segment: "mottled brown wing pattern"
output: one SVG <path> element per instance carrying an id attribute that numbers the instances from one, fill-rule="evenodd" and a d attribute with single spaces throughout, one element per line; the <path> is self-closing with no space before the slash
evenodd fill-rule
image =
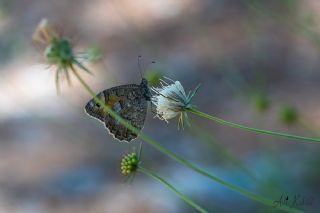
<path id="1" fill-rule="evenodd" d="M 86 104 L 85 109 L 86 113 L 91 116 L 95 118 L 104 123 L 104 119 L 107 113 L 105 112 L 104 111 L 102 107 L 92 99 Z M 117 94 L 113 91 L 116 91 L 123 88 L 126 89 L 130 90 L 131 89 L 135 89 L 139 88 L 139 85 L 133 84 L 127 84 L 129 85 L 125 85 L 113 87 L 109 89 L 104 90 L 96 95 L 99 99 L 104 101 L 106 105 L 109 101 L 109 96 L 104 94 L 112 93 L 113 94 Z"/>
<path id="2" fill-rule="evenodd" d="M 123 118 L 131 123 L 135 127 L 140 130 L 143 128 L 146 116 L 147 110 L 147 101 L 140 87 L 136 88 L 133 87 L 129 88 L 119 88 L 115 90 L 110 91 L 106 90 L 105 92 L 106 100 L 110 100 L 112 104 L 114 97 L 119 97 L 119 101 L 116 101 L 111 108 Z M 129 142 L 137 137 L 137 135 L 122 125 L 110 115 L 107 114 L 104 121 L 107 128 L 114 137 L 121 141 L 127 141 Z M 108 105 L 108 101 L 106 102 Z"/>
<path id="3" fill-rule="evenodd" d="M 104 118 L 106 114 L 103 109 L 103 108 L 99 106 L 101 105 L 97 103 L 93 100 L 95 99 L 91 99 L 87 104 L 85 107 L 85 111 L 86 113 L 94 118 L 98 119 L 99 121 L 104 122 Z M 105 102 L 105 97 L 103 91 L 96 95 L 100 100 L 104 100 Z"/>
<path id="4" fill-rule="evenodd" d="M 145 93 L 145 87 L 142 85 L 129 84 L 131 85 L 126 85 L 114 87 L 103 91 L 97 94 L 100 99 L 104 100 L 105 104 L 107 105 L 122 117 L 126 120 L 130 121 L 133 126 L 140 130 L 143 128 L 144 122 L 146 117 L 147 109 L 147 99 Z M 91 116 L 97 119 L 102 122 L 104 122 L 106 127 L 113 136 L 117 139 L 121 141 L 127 141 L 129 142 L 137 137 L 137 135 L 122 125 L 115 119 L 110 115 L 104 111 L 102 107 L 93 100 L 88 102 L 84 110 Z"/>

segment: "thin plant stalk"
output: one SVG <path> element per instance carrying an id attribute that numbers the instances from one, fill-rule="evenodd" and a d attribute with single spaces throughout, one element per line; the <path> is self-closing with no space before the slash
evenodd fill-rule
<path id="1" fill-rule="evenodd" d="M 207 213 L 209 212 L 197 204 L 180 192 L 169 183 L 165 180 L 153 172 L 147 169 L 140 166 L 138 168 L 138 172 L 139 171 L 144 174 L 153 178 L 163 184 L 168 188 L 174 192 L 176 194 L 183 200 L 191 206 L 197 210 L 202 213 Z"/>
<path id="2" fill-rule="evenodd" d="M 247 167 L 242 160 L 230 151 L 223 145 L 219 143 L 219 141 L 206 131 L 205 132 L 204 128 L 193 122 L 192 121 L 190 129 L 190 132 L 197 136 L 203 141 L 207 144 L 211 146 L 217 153 L 229 162 L 240 169 L 254 180 L 254 181 L 259 182 L 259 181 L 255 174 L 250 170 Z"/>
<path id="3" fill-rule="evenodd" d="M 157 142 L 144 133 L 139 131 L 138 129 L 134 127 L 127 121 L 121 117 L 107 106 L 102 100 L 97 97 L 92 89 L 87 84 L 78 73 L 72 64 L 69 65 L 73 73 L 82 85 L 86 90 L 93 98 L 93 99 L 103 107 L 105 111 L 115 118 L 120 123 L 131 131 L 139 135 L 139 138 L 146 142 L 150 145 L 156 149 L 169 157 L 174 160 L 190 169 L 214 181 L 219 183 L 232 190 L 248 198 L 266 205 L 273 207 L 273 201 L 251 192 L 243 188 L 229 183 L 199 168 L 188 161 L 184 159 L 167 149 L 163 147 Z M 289 212 L 301 213 L 302 211 L 292 208 L 286 206 L 282 206 L 277 208 Z"/>
<path id="4" fill-rule="evenodd" d="M 265 130 L 254 128 L 246 126 L 228 121 L 215 117 L 200 111 L 194 108 L 192 108 L 187 111 L 193 112 L 192 113 L 197 115 L 208 119 L 214 121 L 223 125 L 227 125 L 227 126 L 235 128 L 257 133 L 262 134 L 276 136 L 292 139 L 297 140 L 302 140 L 308 142 L 318 143 L 320 142 L 320 138 L 313 138 L 300 136 L 283 133 L 276 132 Z"/>
<path id="5" fill-rule="evenodd" d="M 312 42 L 313 42 L 318 49 L 320 46 L 319 34 L 315 31 L 310 30 L 309 28 L 302 23 L 295 21 L 292 22 L 292 19 L 290 19 L 291 22 L 286 21 L 287 26 L 293 30 L 304 35 Z M 253 10 L 253 11 L 266 17 L 270 17 L 276 21 L 283 20 L 283 17 L 282 17 L 275 13 L 271 13 L 267 11 L 263 8 L 258 5 L 247 3 L 248 7 Z"/>

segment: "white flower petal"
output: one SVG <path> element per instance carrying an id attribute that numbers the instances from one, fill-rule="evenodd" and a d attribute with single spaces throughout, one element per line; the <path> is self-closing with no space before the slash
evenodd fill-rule
<path id="1" fill-rule="evenodd" d="M 157 114 L 160 119 L 166 120 L 166 121 L 175 117 L 181 113 L 183 110 L 184 112 L 184 107 L 188 104 L 187 101 L 187 97 L 185 91 L 183 87 L 179 81 L 171 81 L 174 83 L 170 84 L 166 83 L 168 82 L 162 81 L 161 87 L 159 88 L 152 88 L 152 90 L 157 94 L 152 97 L 152 101 L 155 106 L 156 106 Z"/>

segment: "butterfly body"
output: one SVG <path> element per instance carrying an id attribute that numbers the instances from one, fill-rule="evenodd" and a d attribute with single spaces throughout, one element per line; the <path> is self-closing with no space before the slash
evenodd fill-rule
<path id="1" fill-rule="evenodd" d="M 107 89 L 97 94 L 97 97 L 101 100 L 115 112 L 123 118 L 131 123 L 131 125 L 140 130 L 143 128 L 147 112 L 148 103 L 151 99 L 151 94 L 149 89 L 147 79 L 142 79 L 141 85 L 133 84 L 123 85 Z M 104 110 L 102 106 L 91 99 L 85 107 L 85 111 L 91 116 L 95 118 L 104 123 L 110 134 L 115 138 L 121 141 L 125 141 L 129 142 L 137 137 L 137 134 L 131 131 L 122 125 L 120 123 Z"/>

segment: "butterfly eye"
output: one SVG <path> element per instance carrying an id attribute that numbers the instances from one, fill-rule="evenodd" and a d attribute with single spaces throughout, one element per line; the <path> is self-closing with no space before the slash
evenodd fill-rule
<path id="1" fill-rule="evenodd" d="M 97 105 L 95 106 L 99 108 L 100 106 L 100 104 L 99 103 L 94 104 Z"/>

